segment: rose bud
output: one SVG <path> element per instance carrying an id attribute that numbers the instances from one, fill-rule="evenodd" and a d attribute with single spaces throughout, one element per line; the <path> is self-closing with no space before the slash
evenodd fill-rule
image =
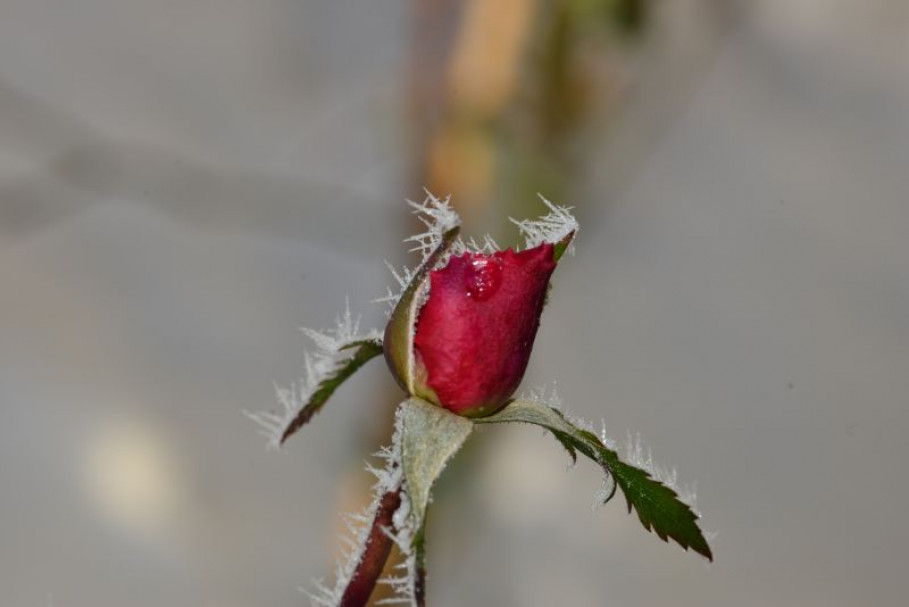
<path id="1" fill-rule="evenodd" d="M 386 359 L 398 382 L 411 394 L 463 416 L 482 417 L 496 412 L 504 406 L 520 384 L 528 363 L 546 299 L 550 276 L 574 235 L 577 224 L 569 224 L 567 235 L 564 230 L 556 242 L 541 242 L 520 252 L 511 249 L 489 253 L 469 250 L 457 238 L 457 226 L 440 237 L 438 247 L 414 276 L 391 316 L 384 340 Z M 465 252 L 444 258 L 451 247 Z"/>

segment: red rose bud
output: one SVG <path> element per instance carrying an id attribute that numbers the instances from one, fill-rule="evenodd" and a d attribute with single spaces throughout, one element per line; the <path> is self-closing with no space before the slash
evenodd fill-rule
<path id="1" fill-rule="evenodd" d="M 494 413 L 506 404 L 522 380 L 537 332 L 550 278 L 560 258 L 569 248 L 577 229 L 577 223 L 567 210 L 543 200 L 552 212 L 535 221 L 514 221 L 527 237 L 528 248 L 520 253 L 512 250 L 483 253 L 460 242 L 458 221 L 437 221 L 453 213 L 448 206 L 433 199 L 434 205 L 414 205 L 436 222 L 426 220 L 431 232 L 412 238 L 425 250 L 432 246 L 419 269 L 411 275 L 392 312 L 384 336 L 385 358 L 396 380 L 409 393 L 463 416 L 480 417 Z M 451 249 L 465 252 L 451 256 Z"/>
<path id="2" fill-rule="evenodd" d="M 491 254 L 466 253 L 451 258 L 446 266 L 431 272 L 429 297 L 419 314 L 414 341 L 416 365 L 419 369 L 414 386 L 417 395 L 460 415 L 478 417 L 492 414 L 504 405 L 520 384 L 527 366 L 540 321 L 550 277 L 556 266 L 553 243 L 546 243 L 516 254 L 512 249 Z"/>

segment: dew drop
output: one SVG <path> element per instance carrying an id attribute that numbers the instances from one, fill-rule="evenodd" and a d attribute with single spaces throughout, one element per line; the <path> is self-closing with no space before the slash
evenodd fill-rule
<path id="1" fill-rule="evenodd" d="M 465 275 L 465 284 L 468 296 L 478 301 L 485 301 L 494 294 L 499 287 L 501 282 L 501 269 L 498 261 L 493 258 L 479 257 L 471 261 L 468 269 Z"/>

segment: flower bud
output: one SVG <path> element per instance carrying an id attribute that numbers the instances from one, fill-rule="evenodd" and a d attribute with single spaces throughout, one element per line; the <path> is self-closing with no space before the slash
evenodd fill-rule
<path id="1" fill-rule="evenodd" d="M 546 243 L 518 253 L 510 249 L 492 254 L 467 253 L 451 257 L 446 266 L 431 272 L 429 297 L 419 313 L 414 340 L 414 356 L 417 369 L 414 386 L 417 395 L 460 415 L 478 417 L 493 413 L 506 403 L 520 384 L 527 366 L 539 324 L 550 276 L 556 267 L 553 244 Z"/>
<path id="2" fill-rule="evenodd" d="M 504 405 L 520 384 L 527 366 L 543 308 L 550 277 L 556 266 L 554 243 L 545 243 L 520 252 L 509 250 L 489 254 L 470 252 L 450 257 L 444 266 L 429 272 L 429 295 L 415 316 L 417 325 L 406 332 L 412 343 L 402 344 L 401 315 L 411 306 L 400 306 L 393 314 L 386 332 L 386 358 L 399 383 L 412 394 L 463 416 L 478 417 L 492 414 Z M 392 353 L 388 347 L 408 348 L 407 357 Z M 410 369 L 402 368 L 405 360 L 410 360 Z"/>
<path id="3" fill-rule="evenodd" d="M 543 200 L 552 212 L 537 220 L 513 221 L 526 236 L 526 249 L 499 251 L 488 237 L 482 249 L 472 240 L 467 245 L 458 237 L 460 221 L 448 204 L 431 197 L 429 203 L 411 205 L 426 218 L 429 232 L 410 238 L 424 254 L 423 262 L 416 272 L 405 272 L 406 281 L 395 274 L 404 289 L 398 297 L 386 328 L 383 343 L 385 357 L 395 379 L 410 394 L 462 416 L 481 417 L 493 414 L 506 404 L 520 383 L 527 366 L 546 300 L 550 277 L 562 255 L 569 249 L 579 226 L 568 210 Z"/>

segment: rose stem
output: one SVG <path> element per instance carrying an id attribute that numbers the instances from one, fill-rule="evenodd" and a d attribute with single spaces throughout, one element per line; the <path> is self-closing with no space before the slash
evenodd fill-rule
<path id="1" fill-rule="evenodd" d="M 375 515 L 365 548 L 354 573 L 340 601 L 340 607 L 364 607 L 374 589 L 379 577 L 390 554 L 393 543 L 386 530 L 391 530 L 393 526 L 393 516 L 401 502 L 400 488 L 383 494 Z"/>

